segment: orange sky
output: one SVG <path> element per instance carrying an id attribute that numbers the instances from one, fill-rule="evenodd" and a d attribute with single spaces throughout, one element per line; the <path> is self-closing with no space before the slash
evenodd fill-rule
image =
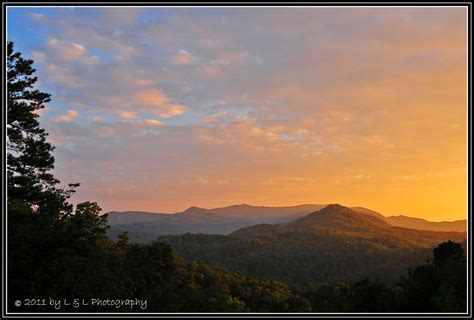
<path id="1" fill-rule="evenodd" d="M 39 43 L 30 45 L 22 33 L 11 31 L 20 49 L 35 59 L 42 87 L 53 94 L 53 101 L 42 115 L 42 120 L 56 149 L 57 173 L 63 182 L 82 182 L 74 201 L 96 200 L 106 210 L 137 210 L 173 213 L 194 206 L 211 208 L 242 203 L 273 206 L 334 203 L 367 207 L 388 216 L 402 214 L 436 221 L 466 219 L 466 158 L 467 74 L 466 9 L 461 7 L 314 8 L 259 8 L 169 9 L 151 8 L 62 10 L 60 15 L 52 9 L 38 11 L 33 8 L 23 9 L 24 25 L 39 33 Z"/>

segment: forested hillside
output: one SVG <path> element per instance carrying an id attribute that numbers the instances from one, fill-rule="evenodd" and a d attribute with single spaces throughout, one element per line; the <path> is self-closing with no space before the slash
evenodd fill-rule
<path id="1" fill-rule="evenodd" d="M 392 283 L 398 280 L 407 267 L 423 263 L 430 255 L 433 248 L 439 243 L 450 240 L 462 242 L 466 239 L 466 233 L 425 231 L 393 227 L 377 217 L 357 212 L 349 208 L 338 205 L 331 205 L 287 224 L 275 225 L 264 224 L 237 230 L 228 236 L 199 234 L 190 234 L 159 237 L 160 241 L 166 241 L 173 245 L 179 253 L 189 260 L 200 260 L 213 265 L 225 267 L 233 271 L 260 277 L 281 279 L 302 286 L 309 282 L 342 281 L 351 283 L 370 276 L 370 277 Z"/>

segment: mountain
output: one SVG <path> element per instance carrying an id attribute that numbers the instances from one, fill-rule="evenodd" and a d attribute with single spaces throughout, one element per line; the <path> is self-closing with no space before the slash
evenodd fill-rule
<path id="1" fill-rule="evenodd" d="M 320 210 L 307 215 L 288 224 L 289 227 L 304 228 L 310 228 L 314 227 L 323 228 L 329 228 L 342 230 L 343 229 L 356 229 L 361 230 L 369 228 L 388 228 L 392 226 L 374 215 L 362 211 L 358 211 L 336 204 L 331 204 Z"/>
<path id="2" fill-rule="evenodd" d="M 433 222 L 418 218 L 410 217 L 402 215 L 385 217 L 385 216 L 375 211 L 366 208 L 360 207 L 352 207 L 352 209 L 358 212 L 367 214 L 375 216 L 383 220 L 393 226 L 397 226 L 401 227 L 421 230 L 436 231 L 446 231 L 465 232 L 467 229 L 467 221 L 465 220 L 446 221 L 438 222 Z"/>
<path id="3" fill-rule="evenodd" d="M 129 232 L 129 237 L 131 241 L 146 243 L 154 240 L 161 235 L 189 233 L 227 234 L 244 227 L 251 226 L 256 224 L 267 223 L 275 224 L 282 223 L 286 223 L 323 207 L 325 205 L 316 205 L 312 204 L 295 206 L 281 207 L 252 206 L 243 204 L 220 208 L 210 209 L 195 207 L 191 207 L 184 211 L 172 214 L 141 212 L 134 211 L 120 212 L 108 212 L 108 220 L 110 225 L 109 236 L 115 238 L 125 231 Z"/>
<path id="4" fill-rule="evenodd" d="M 357 212 L 362 213 L 373 216 L 377 217 L 380 219 L 385 220 L 386 218 L 385 216 L 373 210 L 368 209 L 363 207 L 351 207 L 351 209 Z"/>
<path id="5" fill-rule="evenodd" d="M 168 216 L 167 214 L 136 211 L 132 211 L 120 212 L 112 211 L 108 213 L 108 221 L 110 225 L 117 225 L 134 223 L 139 222 L 149 222 L 155 220 L 160 219 L 160 217 L 164 217 Z"/>
<path id="6" fill-rule="evenodd" d="M 466 220 L 447 221 L 439 222 L 431 222 L 423 219 L 404 216 L 405 215 L 391 216 L 384 219 L 392 225 L 397 226 L 408 228 L 424 230 L 437 231 L 455 231 L 462 232 L 466 231 L 467 225 Z"/>
<path id="7" fill-rule="evenodd" d="M 146 243 L 154 240 L 159 236 L 164 235 L 190 233 L 229 234 L 241 228 L 261 224 L 284 224 L 326 207 L 326 205 L 312 204 L 307 204 L 295 206 L 279 207 L 254 206 L 244 204 L 212 209 L 191 207 L 184 211 L 172 214 L 143 212 L 139 211 L 113 212 L 107 213 L 110 226 L 109 236 L 114 238 L 128 230 L 130 241 Z M 452 222 L 430 222 L 420 219 L 406 217 L 402 219 L 397 217 L 386 217 L 375 211 L 361 207 L 353 207 L 352 210 L 370 217 L 364 219 L 371 219 L 376 218 L 394 226 L 435 231 L 465 231 L 466 225 L 465 220 Z"/>
<path id="8" fill-rule="evenodd" d="M 212 265 L 224 267 L 232 271 L 269 279 L 274 278 L 300 286 L 311 282 L 351 282 L 370 277 L 390 282 L 396 281 L 406 267 L 423 263 L 431 254 L 432 248 L 442 242 L 449 240 L 461 242 L 466 238 L 466 233 L 424 231 L 393 226 L 372 214 L 359 212 L 350 208 L 335 204 L 328 206 L 287 223 L 274 225 L 263 224 L 242 228 L 228 235 L 188 234 L 161 237 L 158 239 L 169 243 L 183 256 L 189 260 L 199 260 Z"/>

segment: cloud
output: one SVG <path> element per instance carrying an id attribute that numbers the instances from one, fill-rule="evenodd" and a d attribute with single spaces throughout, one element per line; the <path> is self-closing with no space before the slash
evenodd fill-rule
<path id="1" fill-rule="evenodd" d="M 465 212 L 466 122 L 466 11 L 462 8 L 393 7 L 367 8 L 223 8 L 208 10 L 192 8 L 84 8 L 80 10 L 53 9 L 54 13 L 41 17 L 30 15 L 28 22 L 43 35 L 34 42 L 19 32 L 13 35 L 32 49 L 42 88 L 53 94 L 51 109 L 67 120 L 71 108 L 86 116 L 79 122 L 46 121 L 47 129 L 58 144 L 57 153 L 58 171 L 66 181 L 75 174 L 84 181 L 85 197 L 97 197 L 93 190 L 106 190 L 112 185 L 132 184 L 140 187 L 113 200 L 103 198 L 105 208 L 153 210 L 173 209 L 187 205 L 217 206 L 242 202 L 273 205 L 332 201 L 367 206 L 389 214 L 401 211 L 408 203 L 414 214 L 430 216 L 431 212 Z M 406 178 L 445 170 L 445 176 L 430 176 L 429 181 Z M 114 172 L 98 182 L 96 176 L 108 171 Z M 207 182 L 196 189 L 197 180 L 191 177 L 200 177 Z M 54 119 L 56 113 L 48 112 L 42 116 Z"/>
<path id="2" fill-rule="evenodd" d="M 246 117 L 240 117 L 235 117 L 236 122 L 222 123 L 212 127 L 201 127 L 196 129 L 196 138 L 201 142 L 205 144 L 216 145 L 224 145 L 227 147 L 235 148 L 237 150 L 246 150 L 252 152 L 266 152 L 273 153 L 285 149 L 287 143 L 281 140 L 279 136 L 266 128 L 256 126 L 252 120 Z"/>
<path id="3" fill-rule="evenodd" d="M 120 118 L 121 117 L 125 119 L 131 119 L 135 118 L 137 114 L 135 113 L 137 112 L 127 111 L 119 111 Z"/>
<path id="4" fill-rule="evenodd" d="M 46 19 L 45 15 L 33 12 L 34 13 L 30 13 L 31 20 L 32 19 L 36 21 L 44 21 Z"/>
<path id="5" fill-rule="evenodd" d="M 163 118 L 169 118 L 183 114 L 186 110 L 187 109 L 185 106 L 181 105 L 169 104 L 170 105 L 166 105 L 166 110 L 162 111 L 157 111 L 156 114 Z"/>
<path id="6" fill-rule="evenodd" d="M 220 112 L 213 114 L 204 116 L 201 121 L 205 124 L 212 124 L 219 123 L 223 121 L 228 117 L 229 117 L 230 113 L 226 111 L 222 111 L 224 112 Z"/>
<path id="7" fill-rule="evenodd" d="M 113 197 L 119 196 L 123 196 L 124 194 L 129 193 L 134 190 L 138 188 L 137 187 L 133 185 L 129 185 L 131 186 L 119 187 L 109 187 L 99 188 L 98 187 L 97 192 L 106 196 Z"/>
<path id="8" fill-rule="evenodd" d="M 169 118 L 183 114 L 187 110 L 186 106 L 182 105 L 176 104 L 171 103 L 168 97 L 161 90 L 157 89 L 150 89 L 138 92 L 136 96 L 137 102 L 142 104 L 146 107 L 150 107 L 153 111 L 156 114 L 163 118 Z"/>
<path id="9" fill-rule="evenodd" d="M 145 119 L 145 121 L 148 125 L 153 126 L 161 126 L 165 125 L 165 123 L 155 119 Z"/>
<path id="10" fill-rule="evenodd" d="M 216 64 L 210 64 L 212 65 L 205 66 L 199 69 L 199 74 L 206 78 L 213 79 L 218 79 L 224 76 L 224 71 L 222 67 Z"/>
<path id="11" fill-rule="evenodd" d="M 128 27 L 132 27 L 138 22 L 141 11 L 142 13 L 142 8 L 134 7 L 112 7 L 110 8 L 105 8 L 101 11 L 102 15 L 101 17 L 101 21 L 103 25 L 109 28 L 114 28 L 120 30 Z"/>
<path id="12" fill-rule="evenodd" d="M 173 64 L 178 65 L 188 65 L 192 63 L 193 62 L 193 58 L 191 54 L 188 51 L 184 50 L 180 50 L 175 54 L 173 55 L 171 59 Z"/>
<path id="13" fill-rule="evenodd" d="M 137 97 L 138 101 L 144 104 L 153 106 L 158 107 L 169 104 L 169 100 L 168 98 L 161 90 L 157 89 L 148 89 L 150 90 L 142 91 L 137 93 Z"/>
<path id="14" fill-rule="evenodd" d="M 79 44 L 73 42 L 69 42 L 61 41 L 55 38 L 50 38 L 47 43 L 47 46 L 52 49 L 60 52 L 60 55 L 67 59 L 71 59 L 78 58 L 84 55 L 86 51 L 85 47 Z"/>
<path id="15" fill-rule="evenodd" d="M 100 62 L 100 58 L 95 55 L 89 55 L 86 48 L 82 45 L 74 42 L 64 41 L 52 37 L 48 39 L 46 46 L 47 48 L 48 55 L 56 57 L 60 59 L 69 60 L 80 60 L 81 62 L 93 64 Z"/>
<path id="16" fill-rule="evenodd" d="M 56 116 L 53 119 L 54 122 L 70 122 L 79 117 L 79 113 L 77 111 L 73 110 L 69 110 L 66 114 Z"/>

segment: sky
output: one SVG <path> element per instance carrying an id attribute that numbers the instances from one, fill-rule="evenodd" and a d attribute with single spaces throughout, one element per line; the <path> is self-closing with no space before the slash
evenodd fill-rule
<path id="1" fill-rule="evenodd" d="M 157 212 L 179 212 L 191 206 L 210 208 L 239 204 L 279 206 L 336 203 L 370 208 L 387 216 L 403 214 L 435 221 L 466 219 L 467 207 L 467 130 L 467 10 L 462 7 L 167 7 L 9 7 L 7 11 L 7 37 L 24 56 L 33 59 L 38 78 L 37 87 L 52 94 L 52 100 L 41 113 L 40 123 L 49 133 L 49 140 L 55 147 L 55 173 L 63 185 L 74 182 L 82 183 L 72 202 L 95 201 L 105 210 L 135 210 Z"/>

